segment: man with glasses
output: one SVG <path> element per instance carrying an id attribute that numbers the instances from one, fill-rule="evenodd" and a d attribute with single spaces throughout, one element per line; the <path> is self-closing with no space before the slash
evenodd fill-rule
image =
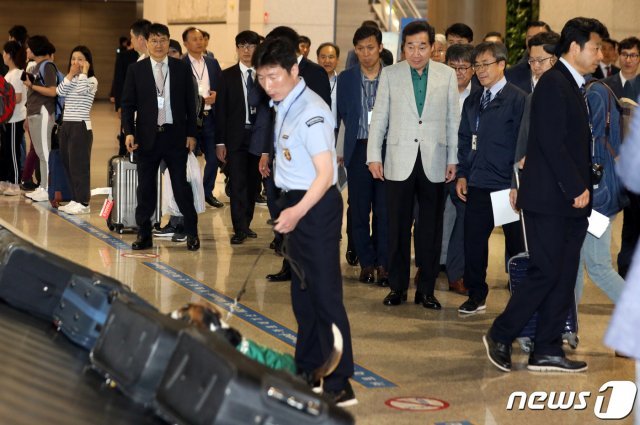
<path id="1" fill-rule="evenodd" d="M 517 64 L 507 69 L 505 75 L 508 81 L 527 93 L 532 93 L 531 80 L 531 71 L 529 62 L 530 51 L 529 41 L 537 34 L 545 32 L 551 32 L 549 25 L 541 21 L 528 22 L 525 38 L 525 52 L 522 58 L 518 62 Z"/>
<path id="2" fill-rule="evenodd" d="M 469 298 L 458 309 L 459 313 L 470 314 L 486 309 L 486 300 L 489 289 L 486 280 L 489 250 L 489 238 L 494 228 L 494 222 L 491 193 L 510 188 L 515 150 L 526 94 L 504 78 L 508 49 L 501 43 L 483 42 L 474 49 L 473 56 L 474 70 L 484 90 L 478 90 L 466 99 L 463 108 L 458 136 L 458 176 L 456 191 L 459 198 L 466 203 L 464 230 L 464 283 L 469 291 Z M 519 221 L 502 225 L 507 251 L 513 256 L 523 250 L 523 240 Z"/>
<path id="3" fill-rule="evenodd" d="M 151 217 L 156 207 L 157 193 L 157 174 L 161 161 L 165 162 L 169 172 L 175 200 L 184 218 L 187 248 L 192 251 L 198 250 L 200 246 L 197 228 L 197 218 L 191 188 L 186 179 L 187 154 L 195 149 L 196 139 L 195 97 L 192 74 L 187 64 L 180 60 L 168 57 L 170 34 L 166 25 L 156 23 L 149 26 L 147 37 L 147 48 L 149 57 L 129 66 L 122 96 L 122 126 L 126 135 L 125 142 L 128 151 L 138 153 L 137 169 L 138 177 L 138 203 L 135 214 L 138 227 L 138 236 L 131 249 L 138 250 L 152 248 L 151 227 Z M 134 117 L 137 112 L 137 118 L 134 124 Z"/>
<path id="4" fill-rule="evenodd" d="M 411 260 L 410 249 L 413 204 L 416 197 L 419 206 L 418 221 L 414 236 L 421 241 L 415 260 L 422 268 L 414 301 L 429 309 L 440 310 L 441 305 L 434 295 L 435 280 L 439 270 L 444 202 L 444 183 L 454 180 L 456 171 L 457 131 L 460 119 L 459 98 L 455 73 L 450 67 L 430 60 L 435 34 L 434 28 L 425 21 L 414 21 L 403 29 L 401 44 L 406 60 L 382 69 L 375 104 L 373 109 L 367 147 L 367 163 L 374 178 L 385 181 L 389 226 L 389 282 L 391 290 L 382 303 L 395 306 L 407 300 Z"/>
<path id="5" fill-rule="evenodd" d="M 235 39 L 239 63 L 222 71 L 222 78 L 216 104 L 216 148 L 218 159 L 227 163 L 230 181 L 232 182 L 230 198 L 231 204 L 231 215 L 234 232 L 230 240 L 231 244 L 241 244 L 248 238 L 256 238 L 257 234 L 249 228 L 254 214 L 257 185 L 259 178 L 258 167 L 259 157 L 249 151 L 257 117 L 257 109 L 247 101 L 257 89 L 255 72 L 251 64 L 252 55 L 259 43 L 259 35 L 252 31 L 241 31 Z"/>
<path id="6" fill-rule="evenodd" d="M 456 180 L 445 184 L 445 191 L 446 201 L 443 222 L 443 231 L 441 263 L 446 265 L 446 272 L 449 283 L 449 290 L 462 295 L 469 294 L 463 280 L 464 270 L 464 227 L 465 203 L 456 195 Z M 464 102 L 471 93 L 480 89 L 477 79 L 473 79 L 474 73 L 472 64 L 473 46 L 469 44 L 455 44 L 446 49 L 446 62 L 456 73 L 459 96 L 460 111 L 462 111 Z"/>
<path id="7" fill-rule="evenodd" d="M 630 37 L 623 40 L 619 43 L 619 55 L 621 68 L 619 73 L 618 73 L 601 81 L 610 86 L 618 98 L 625 97 L 637 102 L 640 94 L 640 78 L 636 76 L 640 65 L 640 39 L 634 37 Z M 636 194 L 628 192 L 630 202 L 628 206 L 624 208 L 624 215 L 622 232 L 621 247 L 617 260 L 619 274 L 624 277 L 630 265 L 634 249 L 638 240 L 640 233 L 640 197 Z"/>

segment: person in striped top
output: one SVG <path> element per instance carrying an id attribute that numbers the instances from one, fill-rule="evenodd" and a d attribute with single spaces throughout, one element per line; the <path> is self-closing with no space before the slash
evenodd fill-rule
<path id="1" fill-rule="evenodd" d="M 56 91 L 57 95 L 66 97 L 62 124 L 59 131 L 60 153 L 64 167 L 70 182 L 72 199 L 67 205 L 59 208 L 59 210 L 69 214 L 87 214 L 91 211 L 89 207 L 90 195 L 90 164 L 91 150 L 93 139 L 90 112 L 98 86 L 98 82 L 94 74 L 91 51 L 84 46 L 78 46 L 73 49 L 70 57 L 68 74 L 58 86 Z"/>

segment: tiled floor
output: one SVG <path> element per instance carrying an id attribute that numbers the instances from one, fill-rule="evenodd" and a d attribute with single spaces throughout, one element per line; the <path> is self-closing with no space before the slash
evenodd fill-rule
<path id="1" fill-rule="evenodd" d="M 410 303 L 397 307 L 384 307 L 381 302 L 386 290 L 357 283 L 358 268 L 347 265 L 343 255 L 344 299 L 351 323 L 358 378 L 354 386 L 360 404 L 350 409 L 359 424 L 431 424 L 438 423 L 505 424 L 589 424 L 598 422 L 593 410 L 599 389 L 607 380 L 635 380 L 634 361 L 617 358 L 601 342 L 614 306 L 600 290 L 588 282 L 580 311 L 580 346 L 571 356 L 589 362 L 589 372 L 576 375 L 536 375 L 525 371 L 526 356 L 514 345 L 515 370 L 509 374 L 500 373 L 487 361 L 481 337 L 508 299 L 504 269 L 502 234 L 492 235 L 488 281 L 491 287 L 487 313 L 460 318 L 456 308 L 464 301 L 464 297 L 442 290 L 435 291 L 444 308 L 438 313 Z M 230 246 L 230 209 L 220 178 L 214 194 L 226 204 L 222 209 L 208 209 L 200 218 L 201 249 L 193 254 L 185 246 L 167 241 L 156 242 L 151 258 L 132 258 L 127 247 L 136 236 L 111 234 L 98 214 L 105 196 L 96 196 L 91 200 L 91 215 L 71 218 L 22 197 L 0 197 L 0 223 L 51 251 L 123 281 L 165 313 L 187 302 L 204 298 L 226 308 L 246 280 L 247 291 L 240 303 L 245 307 L 230 322 L 247 336 L 274 348 L 292 352 L 289 336 L 297 329 L 291 310 L 288 283 L 267 283 L 265 275 L 278 269 L 282 260 L 267 249 L 272 237 L 267 223 L 268 213 L 266 207 L 257 207 L 253 227 L 259 237 L 239 246 Z M 117 122 L 109 104 L 101 103 L 94 106 L 94 140 L 92 162 L 92 187 L 106 187 L 106 163 L 117 151 L 116 133 Z M 535 391 L 590 391 L 586 409 L 508 411 L 505 407 L 512 391 L 523 391 L 529 394 Z M 615 222 L 613 252 L 619 249 L 620 219 Z M 441 274 L 437 285 L 445 290 L 446 278 Z M 616 423 L 632 423 L 631 418 Z"/>

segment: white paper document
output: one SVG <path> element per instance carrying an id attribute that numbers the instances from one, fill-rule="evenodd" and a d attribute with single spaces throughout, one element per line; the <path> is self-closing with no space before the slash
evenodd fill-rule
<path id="1" fill-rule="evenodd" d="M 609 217 L 606 216 L 596 211 L 597 210 L 592 210 L 591 214 L 588 219 L 589 224 L 588 228 L 588 232 L 597 238 L 600 238 L 609 226 L 610 221 Z"/>
<path id="2" fill-rule="evenodd" d="M 519 220 L 519 214 L 513 211 L 510 204 L 509 197 L 510 189 L 503 190 L 490 193 L 494 220 L 494 226 L 501 226 L 505 224 L 511 223 Z"/>

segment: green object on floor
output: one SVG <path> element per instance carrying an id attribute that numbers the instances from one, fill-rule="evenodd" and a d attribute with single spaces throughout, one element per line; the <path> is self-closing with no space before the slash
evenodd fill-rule
<path id="1" fill-rule="evenodd" d="M 294 375 L 296 374 L 297 370 L 293 356 L 268 348 L 253 341 L 243 338 L 242 342 L 236 347 L 239 352 L 252 359 L 270 368 L 277 370 L 282 370 L 287 371 Z"/>

